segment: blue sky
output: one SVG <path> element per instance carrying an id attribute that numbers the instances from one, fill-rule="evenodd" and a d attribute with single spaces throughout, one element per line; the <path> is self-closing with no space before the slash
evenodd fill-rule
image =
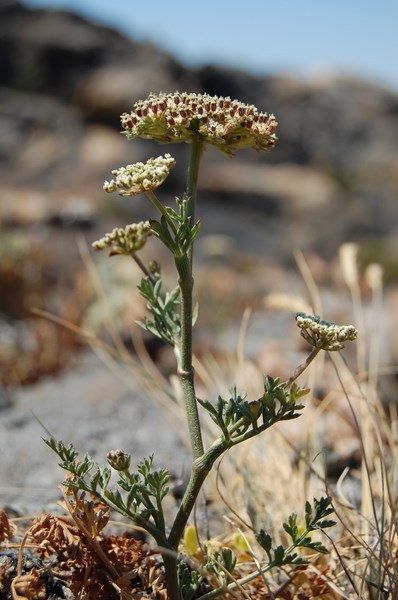
<path id="1" fill-rule="evenodd" d="M 188 66 L 212 63 L 243 68 L 258 74 L 277 73 L 282 72 L 308 77 L 324 73 L 340 73 L 362 76 L 398 90 L 398 0 L 198 0 L 194 2 L 171 0 L 33 0 L 23 0 L 24 4 L 33 7 L 63 7 L 117 28 L 137 40 L 148 40 L 162 47 Z"/>

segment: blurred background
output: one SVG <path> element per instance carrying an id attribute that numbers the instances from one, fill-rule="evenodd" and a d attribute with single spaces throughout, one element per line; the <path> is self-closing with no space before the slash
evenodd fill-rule
<path id="1" fill-rule="evenodd" d="M 340 245 L 355 241 L 361 270 L 374 261 L 383 266 L 389 306 L 397 299 L 398 261 L 398 80 L 396 30 L 398 7 L 394 1 L 352 3 L 285 0 L 277 3 L 248 0 L 242 4 L 204 0 L 198 4 L 155 0 L 146 6 L 126 0 L 24 0 L 0 0 L 0 377 L 4 387 L 30 383 L 69 364 L 83 340 L 74 333 L 31 312 L 38 308 L 56 314 L 75 326 L 100 334 L 102 305 L 87 273 L 88 262 L 94 261 L 121 333 L 144 311 L 141 300 L 132 296 L 130 264 L 95 255 L 86 246 L 112 228 L 153 215 L 145 199 L 122 199 L 105 195 L 101 186 L 113 168 L 171 150 L 178 164 L 160 194 L 165 199 L 182 194 L 187 159 L 184 146 L 160 148 L 148 141 L 127 142 L 120 134 L 119 115 L 152 91 L 191 91 L 230 96 L 275 114 L 279 123 L 277 148 L 267 155 L 241 151 L 232 161 L 209 149 L 200 176 L 201 191 L 198 212 L 203 221 L 196 259 L 206 281 L 206 300 L 202 307 L 202 331 L 215 331 L 229 343 L 228 323 L 240 317 L 247 306 L 261 312 L 254 328 L 252 352 L 267 355 L 264 339 L 274 334 L 275 319 L 263 330 L 264 297 L 271 292 L 307 294 L 297 268 L 293 252 L 302 251 L 318 286 L 325 287 L 330 319 L 345 315 L 338 298 L 341 282 L 335 268 Z M 388 361 L 397 357 L 393 341 L 388 346 Z M 160 249 L 155 244 L 148 252 L 152 259 Z M 389 326 L 397 327 L 393 309 Z M 208 334 L 197 335 L 204 345 Z"/>
<path id="2" fill-rule="evenodd" d="M 141 276 L 130 259 L 92 252 L 91 243 L 113 228 L 154 216 L 146 198 L 123 198 L 103 193 L 102 184 L 114 168 L 170 151 L 178 163 L 158 195 L 166 203 L 183 194 L 187 161 L 186 146 L 160 147 L 149 141 L 128 141 L 120 133 L 119 115 L 150 92 L 191 91 L 230 96 L 274 114 L 279 122 L 277 148 L 266 155 L 245 150 L 231 160 L 209 148 L 201 167 L 198 216 L 204 221 L 197 241 L 195 291 L 201 307 L 194 348 L 199 358 L 214 357 L 207 365 L 224 390 L 234 383 L 257 390 L 260 373 L 287 378 L 308 351 L 295 326 L 294 312 L 307 307 L 328 319 L 357 325 L 360 330 L 359 361 L 355 363 L 354 348 L 343 351 L 355 372 L 378 365 L 381 400 L 396 398 L 398 343 L 398 81 L 396 32 L 398 5 L 392 0 L 352 2 L 245 1 L 136 3 L 129 0 L 0 0 L 0 455 L 0 505 L 8 504 L 25 514 L 41 509 L 54 497 L 61 477 L 56 462 L 41 441 L 43 431 L 32 411 L 54 436 L 102 458 L 111 447 L 123 447 L 139 458 L 153 451 L 179 478 L 185 455 L 180 436 L 186 427 L 173 417 L 176 434 L 164 427 L 164 414 L 143 397 L 142 386 L 107 353 L 99 359 L 87 349 L 87 340 L 99 350 L 95 338 L 126 349 L 134 357 L 135 319 L 142 319 L 146 307 L 134 288 Z M 329 464 L 355 464 L 356 442 L 352 441 L 352 429 L 343 435 L 340 420 L 321 434 L 321 447 L 333 448 Z M 235 350 L 243 314 L 247 330 L 239 350 L 260 368 L 240 382 L 235 361 L 228 376 L 217 361 L 226 360 L 220 349 Z M 176 286 L 172 265 L 155 239 L 144 249 L 143 260 L 159 260 L 167 288 Z M 175 372 L 170 350 L 144 337 L 145 346 L 163 376 Z M 330 388 L 331 367 L 320 375 L 314 392 L 321 401 Z M 353 312 L 347 278 L 353 281 L 352 295 L 363 302 L 362 312 Z M 169 381 L 150 375 L 159 388 Z M 171 387 L 162 401 L 169 411 Z M 348 270 L 340 269 L 341 247 Z M 203 391 L 203 397 L 213 397 L 216 389 Z M 201 371 L 198 385 L 205 383 L 205 369 Z"/>

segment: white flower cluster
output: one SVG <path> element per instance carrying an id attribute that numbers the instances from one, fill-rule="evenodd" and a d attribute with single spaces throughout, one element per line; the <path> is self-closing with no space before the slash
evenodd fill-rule
<path id="1" fill-rule="evenodd" d="M 356 339 L 358 333 L 354 326 L 350 325 L 338 325 L 332 322 L 321 320 L 319 316 L 312 316 L 301 312 L 296 315 L 297 326 L 301 329 L 301 334 L 304 339 L 313 346 L 328 351 L 337 351 L 344 348 L 344 343 L 348 341 L 352 341 Z"/>
<path id="2" fill-rule="evenodd" d="M 273 114 L 258 111 L 256 107 L 227 97 L 211 96 L 207 94 L 184 93 L 176 92 L 168 94 L 150 94 L 148 98 L 135 103 L 131 112 L 121 115 L 121 123 L 129 140 L 138 137 L 156 140 L 161 143 L 169 143 L 190 142 L 195 139 L 214 146 L 229 156 L 233 155 L 236 150 L 247 148 L 253 148 L 259 151 L 269 150 L 275 146 L 277 122 Z"/>
<path id="3" fill-rule="evenodd" d="M 133 196 L 153 190 L 159 187 L 167 177 L 171 168 L 175 166 L 175 160 L 169 153 L 164 156 L 160 156 L 156 158 L 151 158 L 144 163 L 140 162 L 113 170 L 111 174 L 116 177 L 109 182 L 105 180 L 103 188 L 108 193 L 117 191 L 124 196 Z"/>
<path id="4" fill-rule="evenodd" d="M 145 244 L 148 238 L 152 233 L 149 221 L 129 224 L 124 229 L 120 228 L 115 228 L 112 232 L 107 234 L 99 240 L 94 242 L 91 246 L 96 250 L 102 250 L 109 246 L 110 250 L 110 255 L 118 255 L 122 254 L 129 255 L 141 249 Z"/>

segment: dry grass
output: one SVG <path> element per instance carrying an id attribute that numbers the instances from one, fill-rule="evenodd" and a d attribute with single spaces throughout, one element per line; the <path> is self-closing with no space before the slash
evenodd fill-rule
<path id="1" fill-rule="evenodd" d="M 345 360 L 344 352 L 321 364 L 314 365 L 307 377 L 313 389 L 323 390 L 322 399 L 313 397 L 306 407 L 304 415 L 294 422 L 281 425 L 235 449 L 220 466 L 223 477 L 222 496 L 228 499 L 228 507 L 236 524 L 245 524 L 246 529 L 264 527 L 279 541 L 283 542 L 282 522 L 292 512 L 300 512 L 305 500 L 326 493 L 332 497 L 338 524 L 331 532 L 329 555 L 314 563 L 297 577 L 295 573 L 274 574 L 268 584 L 275 598 L 360 598 L 372 600 L 398 597 L 397 487 L 398 481 L 397 408 L 394 400 L 390 403 L 382 402 L 378 392 L 380 346 L 384 338 L 380 326 L 382 307 L 381 273 L 377 265 L 370 266 L 365 276 L 372 295 L 367 307 L 362 303 L 354 247 L 348 245 L 341 253 L 342 271 L 352 298 L 353 320 L 360 332 L 356 355 L 357 369 L 355 373 Z M 236 377 L 257 384 L 255 367 L 240 360 L 233 369 Z M 337 453 L 339 460 L 335 461 L 332 475 L 328 474 L 328 456 Z M 319 590 L 320 580 L 328 589 Z M 312 301 L 319 306 L 318 297 Z"/>

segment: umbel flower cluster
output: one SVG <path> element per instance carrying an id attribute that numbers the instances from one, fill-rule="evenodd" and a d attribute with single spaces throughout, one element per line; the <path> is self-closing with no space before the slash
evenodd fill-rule
<path id="1" fill-rule="evenodd" d="M 263 151 L 273 148 L 277 139 L 275 133 L 277 123 L 273 114 L 261 112 L 255 107 L 227 97 L 211 96 L 207 94 L 185 93 L 176 92 L 168 94 L 162 93 L 158 95 L 150 94 L 148 98 L 134 104 L 132 112 L 121 115 L 121 123 L 129 140 L 137 137 L 153 139 L 161 143 L 191 142 L 195 139 L 214 146 L 229 156 L 239 149 L 250 148 Z"/>
<path id="2" fill-rule="evenodd" d="M 141 249 L 145 244 L 148 237 L 153 234 L 148 220 L 143 222 L 135 223 L 128 225 L 124 228 L 114 228 L 111 233 L 108 233 L 103 237 L 91 245 L 96 250 L 102 250 L 109 246 L 111 256 L 124 254 L 129 255 Z"/>
<path id="3" fill-rule="evenodd" d="M 316 348 L 320 348 L 326 351 L 337 351 L 344 348 L 344 343 L 348 341 L 352 341 L 356 339 L 358 333 L 354 326 L 350 325 L 344 325 L 340 326 L 332 322 L 321 320 L 319 316 L 312 316 L 300 311 L 296 316 L 297 325 L 301 330 L 302 337 L 309 343 Z"/>
<path id="4" fill-rule="evenodd" d="M 111 193 L 118 190 L 121 196 L 134 196 L 158 188 L 164 181 L 168 175 L 171 168 L 175 166 L 175 160 L 169 153 L 164 156 L 160 156 L 156 158 L 150 158 L 144 163 L 140 162 L 113 170 L 111 174 L 116 177 L 109 182 L 105 181 L 103 187 L 105 191 Z"/>

